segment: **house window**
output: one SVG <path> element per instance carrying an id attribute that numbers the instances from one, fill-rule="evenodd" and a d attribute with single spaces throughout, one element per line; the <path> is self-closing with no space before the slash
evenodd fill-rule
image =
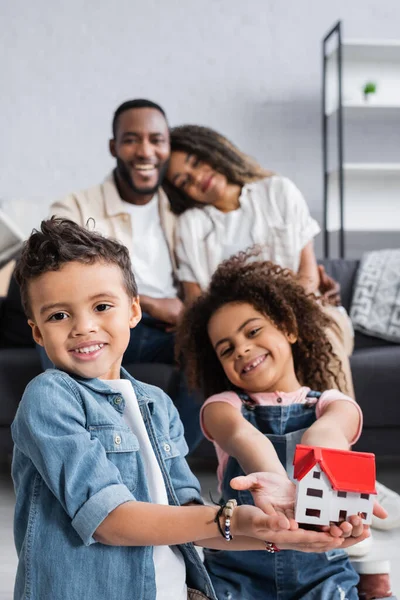
<path id="1" fill-rule="evenodd" d="M 306 516 L 319 517 L 320 517 L 321 511 L 317 509 L 313 509 L 307 508 L 305 512 Z"/>
<path id="2" fill-rule="evenodd" d="M 347 492 L 338 491 L 337 493 L 337 497 L 346 498 L 347 496 Z"/>
<path id="3" fill-rule="evenodd" d="M 318 489 L 311 488 L 307 488 L 307 490 L 306 495 L 316 497 L 322 498 L 323 494 L 323 491 Z"/>
<path id="4" fill-rule="evenodd" d="M 365 520 L 367 519 L 367 513 L 365 512 L 361 512 L 359 513 L 358 513 L 361 518 Z"/>
<path id="5" fill-rule="evenodd" d="M 345 521 L 347 517 L 347 511 L 344 510 L 340 510 L 339 513 L 339 521 Z"/>
<path id="6" fill-rule="evenodd" d="M 369 500 L 370 495 L 368 494 L 363 493 L 359 495 L 361 496 L 360 497 L 363 499 Z"/>
<path id="7" fill-rule="evenodd" d="M 313 471 L 313 478 L 320 479 L 321 473 L 319 471 L 315 471 L 314 473 Z"/>

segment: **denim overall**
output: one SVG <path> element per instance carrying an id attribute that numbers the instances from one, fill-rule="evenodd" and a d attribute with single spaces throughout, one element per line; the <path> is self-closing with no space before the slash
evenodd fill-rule
<path id="1" fill-rule="evenodd" d="M 325 553 L 305 553 L 288 550 L 273 554 L 263 551 L 223 551 L 205 550 L 205 563 L 219 600 L 354 600 L 359 598 L 356 587 L 359 578 L 350 563 L 345 550 L 336 549 Z M 241 395 L 243 416 L 271 440 L 289 476 L 293 478 L 293 458 L 296 444 L 300 442 L 302 435 L 316 420 L 316 404 L 321 393 L 310 391 L 307 396 L 310 403 L 284 406 L 264 406 L 254 404 L 247 395 Z M 230 457 L 223 477 L 222 488 L 223 499 L 237 498 L 238 504 L 254 504 L 250 491 L 234 491 L 230 486 L 230 480 L 234 477 L 244 474 L 239 464 L 234 458 Z"/>

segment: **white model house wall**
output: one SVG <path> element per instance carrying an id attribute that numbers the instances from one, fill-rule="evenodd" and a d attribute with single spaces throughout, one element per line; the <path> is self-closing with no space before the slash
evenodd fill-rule
<path id="1" fill-rule="evenodd" d="M 331 502 L 331 520 L 334 521 L 342 520 L 356 514 L 361 513 L 365 524 L 370 524 L 372 520 L 372 515 L 374 495 L 351 492 L 339 492 L 332 490 L 331 495 L 332 495 Z M 339 515 L 340 511 L 346 511 L 347 515 Z M 340 496 L 340 494 L 346 494 L 346 497 Z"/>
<path id="2" fill-rule="evenodd" d="M 320 468 L 318 464 L 297 483 L 295 519 L 300 523 L 320 525 L 327 525 L 331 521 L 342 521 L 355 514 L 361 513 L 365 523 L 370 525 L 372 518 L 372 513 L 374 496 L 369 494 L 363 494 L 352 492 L 337 491 L 332 489 L 330 481 L 323 471 Z"/>
<path id="3" fill-rule="evenodd" d="M 297 482 L 295 520 L 300 523 L 317 524 L 328 524 L 330 520 L 330 505 L 331 485 L 329 480 L 325 474 L 320 468 L 319 465 L 315 465 L 301 480 Z M 317 490 L 322 493 L 322 497 L 306 495 L 308 488 Z M 320 511 L 319 515 L 310 513 L 313 511 Z"/>

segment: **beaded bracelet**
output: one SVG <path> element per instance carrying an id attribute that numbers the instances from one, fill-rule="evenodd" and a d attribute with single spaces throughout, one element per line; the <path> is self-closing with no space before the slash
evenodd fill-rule
<path id="1" fill-rule="evenodd" d="M 280 551 L 280 550 L 274 543 L 265 541 L 264 544 L 265 544 L 265 548 L 268 553 L 272 553 L 272 554 Z"/>
<path id="2" fill-rule="evenodd" d="M 231 499 L 225 504 L 220 506 L 220 509 L 218 510 L 214 520 L 217 524 L 220 533 L 225 540 L 229 542 L 233 539 L 230 529 L 231 521 L 232 514 L 234 509 L 237 505 L 237 501 L 235 499 Z M 224 518 L 224 530 L 221 526 L 220 521 L 221 514 Z"/>
<path id="3" fill-rule="evenodd" d="M 226 541 L 230 541 L 233 539 L 230 530 L 231 518 L 233 513 L 234 507 L 235 509 L 237 505 L 237 501 L 234 499 L 230 499 L 225 505 L 223 508 L 223 513 L 225 520 L 224 536 Z"/>

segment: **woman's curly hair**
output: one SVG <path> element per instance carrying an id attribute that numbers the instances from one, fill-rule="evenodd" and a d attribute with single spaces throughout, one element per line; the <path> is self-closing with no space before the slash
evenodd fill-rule
<path id="1" fill-rule="evenodd" d="M 227 378 L 208 336 L 208 324 L 213 314 L 223 306 L 229 303 L 247 303 L 269 318 L 279 330 L 295 336 L 297 340 L 292 346 L 295 372 L 300 383 L 318 391 L 329 389 L 334 382 L 341 388 L 339 378 L 344 378 L 339 359 L 334 353 L 326 333 L 326 328 L 332 324 L 331 320 L 321 309 L 313 294 L 308 296 L 291 271 L 280 267 L 271 262 L 255 260 L 255 250 L 240 253 L 221 263 L 212 278 L 209 287 L 185 312 L 177 333 L 176 348 L 176 355 L 185 368 L 190 387 L 202 390 L 205 397 L 231 389 L 235 389 Z"/>
<path id="2" fill-rule="evenodd" d="M 228 182 L 242 186 L 248 183 L 256 181 L 274 174 L 262 168 L 254 159 L 242 152 L 228 139 L 211 128 L 195 125 L 183 125 L 170 129 L 170 136 L 171 151 L 181 151 L 195 156 L 208 164 L 216 171 L 226 176 Z M 172 211 L 179 214 L 195 206 L 204 207 L 204 205 L 193 201 L 184 191 L 177 188 L 166 180 L 163 186 L 170 200 Z"/>

